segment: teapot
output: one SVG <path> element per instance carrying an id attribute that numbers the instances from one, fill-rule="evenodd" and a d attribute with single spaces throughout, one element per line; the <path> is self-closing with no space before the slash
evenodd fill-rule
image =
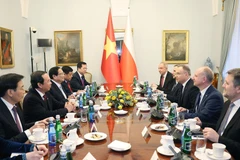
<path id="1" fill-rule="evenodd" d="M 77 132 L 77 128 L 75 128 L 71 130 L 66 134 L 67 138 L 68 139 L 73 141 L 77 141 L 79 137 L 78 138 Z"/>

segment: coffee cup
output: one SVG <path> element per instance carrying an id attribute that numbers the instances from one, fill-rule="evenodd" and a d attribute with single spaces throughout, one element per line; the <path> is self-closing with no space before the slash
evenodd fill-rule
<path id="1" fill-rule="evenodd" d="M 66 119 L 73 120 L 75 115 L 75 113 L 67 113 L 65 117 Z"/>
<path id="2" fill-rule="evenodd" d="M 34 128 L 33 131 L 32 136 L 33 136 L 35 140 L 40 140 L 44 135 L 43 128 Z"/>
<path id="3" fill-rule="evenodd" d="M 172 152 L 169 148 L 169 144 L 172 148 L 176 148 L 175 147 L 173 140 L 173 136 L 166 135 L 162 135 L 161 138 L 160 143 L 162 144 L 163 148 L 164 151 L 169 153 L 170 152 L 171 153 Z"/>
<path id="4" fill-rule="evenodd" d="M 63 142 L 63 144 L 59 145 L 59 149 L 62 150 L 68 150 L 69 147 L 70 149 L 70 151 L 73 152 L 74 152 L 74 151 L 76 148 L 76 142 L 68 139 L 65 139 Z"/>
<path id="5" fill-rule="evenodd" d="M 190 130 L 192 130 L 196 129 L 196 121 L 197 123 L 196 119 L 188 119 L 187 121 L 189 122 L 190 126 Z"/>
<path id="6" fill-rule="evenodd" d="M 214 143 L 212 144 L 213 152 L 213 156 L 217 158 L 222 158 L 224 153 L 224 151 L 226 147 L 224 144 L 218 143 Z"/>

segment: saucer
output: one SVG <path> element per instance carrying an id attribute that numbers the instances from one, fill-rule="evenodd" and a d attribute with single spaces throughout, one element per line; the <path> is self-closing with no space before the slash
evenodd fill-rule
<path id="1" fill-rule="evenodd" d="M 91 141 L 99 141 L 105 139 L 106 139 L 107 135 L 105 133 L 99 132 L 91 132 L 86 134 L 85 133 L 84 138 Z"/>
<path id="2" fill-rule="evenodd" d="M 137 108 L 141 111 L 150 111 L 151 108 L 147 107 L 144 108 L 140 107 L 141 108 Z"/>
<path id="3" fill-rule="evenodd" d="M 101 105 L 100 110 L 108 110 L 112 108 L 109 106 L 102 106 Z"/>
<path id="4" fill-rule="evenodd" d="M 219 158 L 215 157 L 213 154 L 213 153 L 212 149 L 206 149 L 207 157 L 208 157 L 214 160 L 229 160 L 231 157 L 231 155 L 227 152 L 224 151 L 223 157 Z"/>
<path id="5" fill-rule="evenodd" d="M 79 118 L 75 118 L 71 119 L 65 118 L 64 121 L 66 123 L 71 123 L 75 122 L 79 120 Z"/>
<path id="6" fill-rule="evenodd" d="M 176 128 L 181 131 L 182 131 L 184 126 L 182 125 L 176 125 Z M 200 130 L 201 127 L 198 125 L 197 124 L 194 130 Z"/>
<path id="7" fill-rule="evenodd" d="M 166 152 L 163 147 L 164 146 L 159 146 L 157 149 L 158 152 L 163 155 L 168 156 L 174 156 L 174 152 L 173 154 L 172 151 L 171 152 L 169 148 L 169 152 Z M 175 152 L 178 152 L 176 153 L 180 152 L 180 149 L 176 147 L 174 148 Z"/>
<path id="8" fill-rule="evenodd" d="M 196 151 L 195 150 L 194 155 L 195 157 L 200 160 L 208 160 L 209 159 L 206 154 L 207 153 L 203 153 Z"/>
<path id="9" fill-rule="evenodd" d="M 150 126 L 150 128 L 156 131 L 164 131 L 168 130 L 168 127 L 164 124 L 154 124 Z"/>
<path id="10" fill-rule="evenodd" d="M 80 145 L 84 143 L 84 139 L 83 139 L 79 137 L 76 141 L 76 145 Z M 66 139 L 63 141 L 72 141 L 67 139 Z"/>
<path id="11" fill-rule="evenodd" d="M 44 133 L 42 136 L 37 139 L 32 135 L 31 135 L 27 138 L 32 142 L 39 142 L 44 141 L 47 137 L 48 136 Z"/>
<path id="12" fill-rule="evenodd" d="M 107 90 L 103 89 L 105 90 L 98 90 L 99 93 L 103 93 Z"/>
<path id="13" fill-rule="evenodd" d="M 115 151 L 126 151 L 130 149 L 131 148 L 131 144 L 129 143 L 124 142 L 116 140 L 113 141 L 113 142 L 108 145 L 108 149 L 109 148 Z"/>
<path id="14" fill-rule="evenodd" d="M 122 88 L 124 86 L 120 85 L 116 85 L 117 88 Z"/>
<path id="15" fill-rule="evenodd" d="M 122 110 L 114 110 L 114 113 L 119 115 L 123 115 L 128 113 L 128 111 Z"/>

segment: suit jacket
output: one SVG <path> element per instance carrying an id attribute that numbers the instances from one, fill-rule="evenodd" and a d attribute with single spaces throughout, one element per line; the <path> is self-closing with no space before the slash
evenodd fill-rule
<path id="1" fill-rule="evenodd" d="M 15 142 L 6 140 L 2 138 L 0 138 L 0 149 L 1 151 L 0 156 L 1 160 L 2 158 L 6 159 L 3 160 L 22 160 L 22 155 L 12 157 L 12 158 L 6 158 L 6 156 L 3 156 L 14 152 L 15 153 L 25 153 L 30 151 L 33 145 L 31 144 L 27 144 Z"/>
<path id="2" fill-rule="evenodd" d="M 223 97 L 221 93 L 211 85 L 207 90 L 204 95 L 200 104 L 200 105 L 198 104 L 199 100 L 200 97 L 198 95 L 195 102 L 195 108 L 189 110 L 189 113 L 184 113 L 186 119 L 190 118 L 199 117 L 202 122 L 215 123 L 217 123 L 218 120 L 224 104 Z M 196 111 L 196 107 L 197 105 L 197 109 Z"/>
<path id="3" fill-rule="evenodd" d="M 68 83 L 67 85 L 68 82 L 64 80 L 61 84 L 64 91 L 67 95 L 68 96 L 72 94 L 73 93 L 68 87 Z M 69 81 L 69 83 L 70 83 L 70 82 Z M 71 87 L 71 86 L 70 85 L 70 87 Z"/>
<path id="4" fill-rule="evenodd" d="M 178 101 L 181 95 L 182 88 L 182 84 L 178 83 L 177 83 L 175 87 L 173 88 L 169 94 L 167 94 L 167 99 L 171 101 L 171 102 L 175 102 L 178 103 Z"/>
<path id="5" fill-rule="evenodd" d="M 175 79 L 173 79 L 173 77 L 172 72 L 171 74 L 168 70 L 167 73 L 167 75 L 166 75 L 163 87 L 160 86 L 160 82 L 157 88 L 158 89 L 162 91 L 164 91 L 165 95 L 166 94 L 170 93 L 172 88 L 175 83 Z M 161 80 L 161 75 L 160 78 Z"/>
<path id="6" fill-rule="evenodd" d="M 44 101 L 37 91 L 34 89 L 30 89 L 26 96 L 25 97 L 23 103 L 23 113 L 25 122 L 35 122 L 44 119 L 48 117 L 55 117 L 58 113 L 61 117 L 65 116 L 68 111 L 64 106 L 62 103 L 60 103 L 53 98 L 50 93 L 46 92 L 45 94 L 47 97 L 48 98 L 47 101 Z M 53 106 L 60 109 L 53 110 Z"/>
<path id="7" fill-rule="evenodd" d="M 58 86 L 52 81 L 52 83 L 51 88 L 49 92 L 53 98 L 56 98 L 54 99 L 62 103 L 63 103 L 64 106 L 65 102 L 69 101 L 66 99 L 65 98 Z M 67 98 L 67 94 L 64 92 L 66 96 Z"/>
<path id="8" fill-rule="evenodd" d="M 84 83 L 83 85 L 80 77 L 77 71 L 73 74 L 73 76 L 70 82 L 72 90 L 74 91 L 72 92 L 77 92 L 79 90 L 84 90 L 86 85 L 90 85 L 90 83 L 88 83 L 84 77 L 83 81 L 84 79 Z"/>
<path id="9" fill-rule="evenodd" d="M 240 116 L 240 108 L 239 108 L 226 127 L 222 135 L 221 137 L 220 135 L 218 142 L 226 145 L 226 148 L 231 155 L 237 160 L 240 159 L 240 122 L 239 124 Z M 222 121 L 227 111 L 230 104 L 230 101 L 226 101 L 223 108 L 220 116 L 218 122 L 214 124 L 204 123 L 203 122 L 202 127 L 209 126 L 216 130 L 217 132 L 220 127 Z"/>
<path id="10" fill-rule="evenodd" d="M 0 137 L 4 138 L 5 139 L 9 139 L 13 141 L 25 143 L 28 139 L 28 138 L 24 132 L 19 132 L 18 128 L 12 115 L 3 101 L 0 98 Z M 27 124 L 25 124 L 22 112 L 20 108 L 18 107 L 17 106 L 17 110 L 19 118 L 23 128 L 24 131 L 33 125 L 33 123 Z"/>
<path id="11" fill-rule="evenodd" d="M 178 106 L 184 107 L 185 108 L 190 109 L 194 108 L 195 104 L 195 101 L 197 96 L 199 92 L 199 88 L 193 85 L 193 80 L 191 79 L 189 79 L 188 83 L 187 81 L 183 94 L 181 91 L 181 96 L 179 98 L 178 102 Z"/>

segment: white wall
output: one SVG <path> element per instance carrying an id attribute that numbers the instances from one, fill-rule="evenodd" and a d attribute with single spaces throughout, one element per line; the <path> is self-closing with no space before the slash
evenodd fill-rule
<path id="1" fill-rule="evenodd" d="M 212 18 L 212 2 L 208 0 L 131 0 L 131 24 L 134 31 L 133 35 L 134 39 L 135 51 L 139 75 L 139 80 L 149 80 L 150 83 L 159 81 L 159 74 L 157 70 L 157 66 L 162 60 L 162 30 L 189 30 L 189 65 L 192 70 L 192 74 L 199 67 L 203 65 L 207 57 L 210 57 L 212 61 L 215 65 L 219 65 L 220 60 L 220 56 L 222 29 L 222 11 L 220 11 L 221 0 L 219 0 L 219 15 Z M 29 19 L 21 18 L 20 7 L 20 2 L 15 0 L 0 0 L 0 11 L 7 14 L 0 14 L 0 26 L 12 29 L 14 30 L 15 44 L 14 46 L 16 58 L 16 68 L 10 69 L 0 70 L 1 74 L 9 72 L 17 72 L 23 74 L 27 77 L 24 82 L 29 86 L 29 75 L 31 71 L 30 65 L 29 27 L 33 26 L 37 28 L 37 33 L 33 35 L 33 48 L 34 56 L 38 57 L 42 60 L 38 69 L 43 70 L 43 51 L 36 46 L 36 38 L 50 38 L 54 39 L 54 31 L 65 30 L 82 30 L 83 34 L 83 49 L 84 59 L 88 64 L 88 71 L 93 73 L 93 78 L 99 82 L 105 82 L 100 69 L 106 28 L 108 15 L 108 10 L 110 5 L 108 0 L 29 0 Z M 47 59 L 47 68 L 55 67 L 55 59 L 54 46 L 46 51 Z M 114 28 L 119 29 L 125 29 L 126 17 L 113 17 Z M 171 71 L 172 65 L 169 66 Z M 73 68 L 76 69 L 75 65 Z"/>

